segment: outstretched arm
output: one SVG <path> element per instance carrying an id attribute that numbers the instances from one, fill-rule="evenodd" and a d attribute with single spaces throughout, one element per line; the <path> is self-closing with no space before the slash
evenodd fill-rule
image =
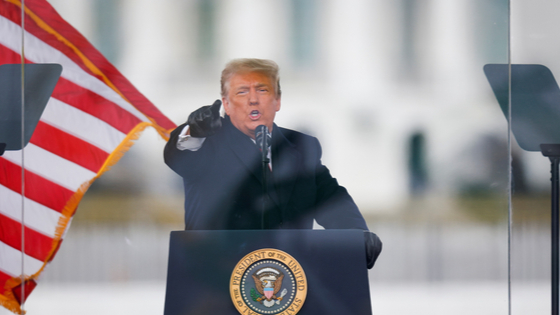
<path id="1" fill-rule="evenodd" d="M 189 174 L 190 170 L 196 170 L 199 163 L 204 161 L 198 161 L 196 152 L 201 146 L 205 138 L 213 135 L 221 129 L 221 118 L 219 112 L 221 105 L 221 101 L 217 100 L 211 105 L 203 106 L 190 114 L 186 122 L 178 127 L 172 132 L 169 140 L 164 149 L 164 159 L 166 164 L 177 173 L 184 177 Z M 197 140 L 194 146 L 187 144 L 185 144 L 189 141 Z M 186 135 L 181 134 L 188 127 Z"/>

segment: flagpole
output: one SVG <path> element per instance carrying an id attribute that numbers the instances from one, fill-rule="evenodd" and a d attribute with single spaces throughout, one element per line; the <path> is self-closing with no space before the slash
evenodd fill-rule
<path id="1" fill-rule="evenodd" d="M 24 307 L 25 303 L 25 262 L 24 264 L 25 256 L 25 224 L 24 222 L 25 218 L 24 214 L 25 206 L 25 187 L 24 146 L 25 110 L 25 53 L 24 49 L 25 27 L 25 0 L 21 0 L 21 30 L 22 28 L 21 37 L 21 149 L 21 195 L 22 199 L 21 208 L 21 278 L 21 295 L 20 304 L 21 314 L 25 313 Z"/>

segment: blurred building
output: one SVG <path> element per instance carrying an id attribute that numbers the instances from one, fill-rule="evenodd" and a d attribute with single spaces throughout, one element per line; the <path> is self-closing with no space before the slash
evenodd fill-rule
<path id="1" fill-rule="evenodd" d="M 507 125 L 481 69 L 486 63 L 508 63 L 508 0 L 462 0 L 396 0 L 158 0 L 50 0 L 59 13 L 95 44 L 157 107 L 178 124 L 184 122 L 190 112 L 219 98 L 219 80 L 221 69 L 231 58 L 252 57 L 273 59 L 281 66 L 282 109 L 277 116 L 277 124 L 318 136 L 324 148 L 323 161 L 342 185 L 346 186 L 364 212 L 377 213 L 395 209 L 411 197 L 424 195 L 451 196 L 465 192 L 506 192 L 508 176 Z M 163 141 L 148 131 L 137 147 L 121 161 L 120 166 L 100 179 L 102 185 L 131 186 L 134 190 L 155 193 L 181 192 L 180 179 L 165 167 L 162 156 Z"/>

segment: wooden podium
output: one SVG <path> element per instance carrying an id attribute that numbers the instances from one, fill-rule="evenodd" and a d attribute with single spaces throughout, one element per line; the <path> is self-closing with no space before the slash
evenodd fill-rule
<path id="1" fill-rule="evenodd" d="M 335 314 L 372 315 L 363 231 L 359 230 L 248 230 L 218 231 L 171 231 L 164 315 L 183 315 L 206 314 L 236 315 L 240 314 L 321 315 Z"/>

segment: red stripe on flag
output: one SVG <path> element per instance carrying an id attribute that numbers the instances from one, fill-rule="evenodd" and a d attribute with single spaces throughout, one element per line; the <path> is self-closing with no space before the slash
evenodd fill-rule
<path id="1" fill-rule="evenodd" d="M 1 271 L 0 272 L 0 283 L 2 284 L 9 280 L 9 279 L 13 278 L 13 277 Z"/>
<path id="2" fill-rule="evenodd" d="M 32 172 L 25 170 L 25 196 L 29 199 L 56 211 L 61 212 L 68 201 L 73 195 L 73 192 L 38 175 Z M 21 194 L 21 167 L 5 159 L 0 157 L 0 184 L 17 193 Z"/>
<path id="3" fill-rule="evenodd" d="M 5 46 L 0 44 L 0 65 L 3 64 L 21 64 L 21 55 L 18 53 Z M 25 62 L 26 64 L 31 63 L 26 57 Z"/>
<path id="4" fill-rule="evenodd" d="M 45 261 L 52 247 L 53 239 L 25 226 L 25 249 L 24 247 L 25 254 L 41 261 Z M 21 245 L 21 240 L 22 236 L 21 233 L 22 227 L 21 223 L 1 214 L 0 215 L 0 241 L 20 251 L 22 250 Z"/>
<path id="5" fill-rule="evenodd" d="M 119 106 L 113 103 L 93 92 L 75 84 L 61 77 L 58 82 L 53 92 L 52 97 L 81 110 L 107 123 L 127 135 L 135 126 L 141 122 L 138 118 Z"/>
<path id="6" fill-rule="evenodd" d="M 0 44 L 0 64 L 14 64 L 21 63 L 21 55 L 8 48 Z"/>
<path id="7" fill-rule="evenodd" d="M 90 170 L 96 174 L 110 154 L 89 143 L 78 138 L 41 121 L 39 121 L 30 142 L 48 151 L 74 163 Z"/>
<path id="8" fill-rule="evenodd" d="M 23 292 L 24 296 L 23 300 L 26 301 L 29 296 L 32 291 L 33 291 L 37 284 L 35 280 L 33 279 L 29 279 L 24 281 Z M 23 286 L 20 284 L 12 288 L 12 292 L 16 299 L 19 304 L 21 304 L 22 300 L 21 296 L 22 292 L 21 287 Z"/>

